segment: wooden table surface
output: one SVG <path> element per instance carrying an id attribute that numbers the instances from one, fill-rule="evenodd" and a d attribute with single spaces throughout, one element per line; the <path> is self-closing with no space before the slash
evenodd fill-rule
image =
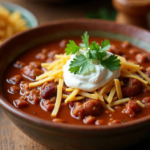
<path id="1" fill-rule="evenodd" d="M 3 0 L 6 1 L 13 2 L 22 6 L 28 9 L 35 14 L 35 15 L 38 19 L 40 24 L 46 23 L 46 22 L 60 19 L 77 18 L 85 17 L 86 12 L 87 14 L 88 8 L 89 6 L 85 8 L 84 9 L 84 5 L 79 6 L 77 5 L 73 5 L 69 4 L 65 5 L 56 5 L 32 2 L 30 1 L 32 0 Z M 48 148 L 39 144 L 28 137 L 17 128 L 9 119 L 5 114 L 3 110 L 0 107 L 0 150 L 51 150 Z M 149 144 L 150 137 L 149 139 L 147 138 L 146 140 L 132 147 L 128 148 L 128 150 L 134 150 L 132 149 L 141 150 L 146 150 L 150 148 L 146 148 L 150 145 Z"/>

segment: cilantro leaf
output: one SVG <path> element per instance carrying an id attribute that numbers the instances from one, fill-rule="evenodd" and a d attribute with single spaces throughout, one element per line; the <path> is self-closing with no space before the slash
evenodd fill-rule
<path id="1" fill-rule="evenodd" d="M 73 40 L 69 40 L 69 43 L 65 46 L 67 46 L 65 49 L 65 50 L 67 54 L 67 55 L 72 54 L 74 54 L 79 51 L 80 47 L 76 45 L 76 44 Z"/>
<path id="2" fill-rule="evenodd" d="M 114 55 L 109 56 L 107 59 L 102 60 L 104 59 L 101 60 L 101 65 L 102 65 L 108 69 L 112 71 L 117 70 L 119 69 L 120 65 L 120 60 L 116 58 L 118 57 Z"/>
<path id="3" fill-rule="evenodd" d="M 98 55 L 98 59 L 102 61 L 106 56 L 108 54 L 104 51 L 105 52 L 99 52 Z"/>
<path id="4" fill-rule="evenodd" d="M 95 70 L 95 66 L 96 65 L 92 64 L 92 60 L 87 58 L 82 54 L 78 55 L 77 54 L 76 58 L 73 59 L 73 61 L 71 61 L 70 68 L 69 70 L 71 73 L 83 75 L 89 74 L 89 73 L 94 71 Z"/>
<path id="5" fill-rule="evenodd" d="M 95 42 L 97 41 L 93 41 L 90 46 L 90 50 L 94 50 L 99 51 L 100 49 L 100 47 L 98 43 Z"/>
<path id="6" fill-rule="evenodd" d="M 82 41 L 85 45 L 86 49 L 90 48 L 89 47 L 89 36 L 87 32 L 87 30 L 82 37 L 81 35 Z"/>
<path id="7" fill-rule="evenodd" d="M 95 41 L 93 41 L 89 46 L 89 36 L 87 32 L 86 31 L 82 37 L 81 35 L 82 41 L 84 43 L 80 43 L 78 47 L 75 42 L 72 40 L 69 41 L 65 50 L 67 54 L 67 55 L 76 53 L 81 49 L 79 48 L 84 48 L 85 52 L 86 52 L 85 55 L 84 55 L 80 53 L 71 61 L 69 70 L 71 73 L 83 75 L 89 74 L 95 70 L 95 63 L 100 65 L 100 64 L 106 68 L 112 71 L 119 69 L 120 65 L 120 60 L 116 58 L 118 57 L 114 55 L 112 55 L 107 58 L 107 52 L 105 51 L 109 50 L 110 46 L 110 42 L 109 40 L 105 40 L 101 42 L 101 46 Z"/>
<path id="8" fill-rule="evenodd" d="M 101 50 L 99 51 L 105 51 L 109 50 L 109 49 L 111 45 L 110 46 L 110 41 L 105 39 L 104 41 L 101 41 Z"/>

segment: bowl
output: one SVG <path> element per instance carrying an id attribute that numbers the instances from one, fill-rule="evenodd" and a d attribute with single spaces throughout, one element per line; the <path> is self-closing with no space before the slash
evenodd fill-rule
<path id="1" fill-rule="evenodd" d="M 127 25 L 119 24 L 112 22 L 100 20 L 91 19 L 73 19 L 71 20 L 64 20 L 52 22 L 42 26 L 35 28 L 29 30 L 14 36 L 2 44 L 0 48 L 0 104 L 8 116 L 16 126 L 20 129 L 27 135 L 36 141 L 51 148 L 55 150 L 98 150 L 103 149 L 107 150 L 118 149 L 122 149 L 132 145 L 144 139 L 150 132 L 150 116 L 146 117 L 122 124 L 109 126 L 103 125 L 99 126 L 89 125 L 73 125 L 60 123 L 56 123 L 35 117 L 21 111 L 10 104 L 5 97 L 3 90 L 3 77 L 8 65 L 19 55 L 25 51 L 36 46 L 55 40 L 66 37 L 71 36 L 79 36 L 88 30 L 89 35 L 94 36 L 111 38 L 121 40 L 127 40 L 131 43 L 148 51 L 150 46 L 150 32 L 136 27 Z"/>
<path id="2" fill-rule="evenodd" d="M 35 27 L 38 26 L 38 22 L 35 16 L 28 10 L 18 5 L 8 2 L 1 1 L 0 4 L 1 5 L 3 6 L 11 12 L 18 11 L 20 12 L 24 20 L 25 19 L 27 22 L 27 24 L 29 28 Z"/>

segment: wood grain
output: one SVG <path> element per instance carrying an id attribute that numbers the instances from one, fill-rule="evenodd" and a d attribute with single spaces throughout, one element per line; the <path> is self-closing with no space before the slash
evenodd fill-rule
<path id="1" fill-rule="evenodd" d="M 13 2 L 22 6 L 28 9 L 35 14 L 35 15 L 38 19 L 40 24 L 46 23 L 46 22 L 55 20 L 59 19 L 78 18 L 84 17 L 90 6 L 88 8 L 88 6 L 84 8 L 84 5 L 79 6 L 75 5 L 56 5 L 32 2 L 29 0 L 3 0 Z M 0 107 L 0 150 L 51 150 L 48 148 L 39 144 L 28 137 L 17 128 L 9 119 L 5 114 L 3 110 Z M 147 138 L 146 140 L 130 148 L 127 149 L 130 150 L 134 150 L 132 149 L 141 150 L 147 150 L 149 145 L 149 143 L 150 137 L 149 139 Z"/>
<path id="2" fill-rule="evenodd" d="M 16 127 L 9 119 L 5 114 L 3 110 L 0 107 L 0 150 L 49 150 L 51 149 L 44 147 L 46 146 L 43 146 L 32 140 L 24 134 L 17 128 Z"/>

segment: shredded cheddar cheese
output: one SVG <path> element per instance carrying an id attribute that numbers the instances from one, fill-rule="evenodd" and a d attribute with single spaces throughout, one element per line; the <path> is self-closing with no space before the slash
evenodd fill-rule
<path id="1" fill-rule="evenodd" d="M 65 103 L 67 103 L 69 101 L 73 101 L 75 97 L 79 92 L 81 90 L 77 89 L 73 89 L 75 90 L 66 98 Z"/>
<path id="2" fill-rule="evenodd" d="M 107 100 L 109 104 L 110 103 L 114 100 L 113 99 L 114 95 L 116 91 L 116 89 L 114 85 L 111 90 Z"/>
<path id="3" fill-rule="evenodd" d="M 57 114 L 59 110 L 61 102 L 62 96 L 63 80 L 61 79 L 59 79 L 59 84 L 57 86 L 57 96 L 55 106 L 51 115 L 52 116 L 54 117 L 58 115 Z"/>
<path id="4" fill-rule="evenodd" d="M 117 93 L 118 99 L 122 99 L 123 97 L 122 96 L 121 85 L 118 79 L 114 79 L 116 89 Z"/>
<path id="5" fill-rule="evenodd" d="M 145 105 L 140 101 L 138 100 L 136 101 L 140 107 L 145 108 Z"/>

